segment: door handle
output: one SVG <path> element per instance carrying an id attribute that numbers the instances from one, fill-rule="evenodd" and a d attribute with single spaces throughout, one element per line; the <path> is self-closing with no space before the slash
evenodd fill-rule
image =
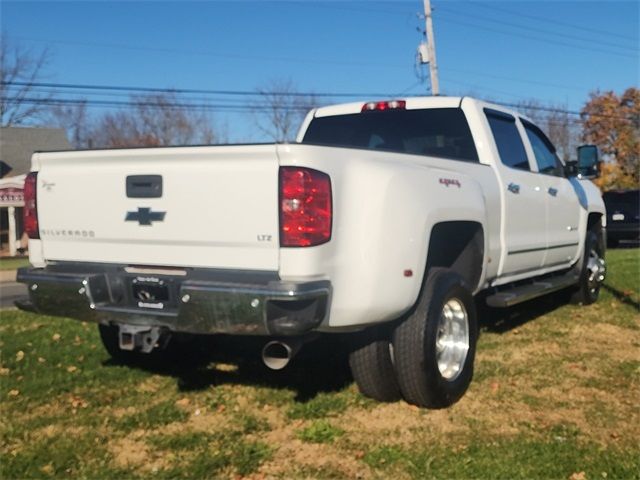
<path id="1" fill-rule="evenodd" d="M 557 195 L 558 191 L 558 190 L 552 187 L 551 186 L 548 190 L 548 192 L 550 195 L 555 197 Z"/>
<path id="2" fill-rule="evenodd" d="M 128 198 L 162 198 L 163 183 L 161 175 L 130 175 L 126 177 L 126 193 Z"/>
<path id="3" fill-rule="evenodd" d="M 513 193 L 515 194 L 519 194 L 520 188 L 520 186 L 516 184 L 512 183 L 511 182 L 508 186 L 508 190 Z"/>

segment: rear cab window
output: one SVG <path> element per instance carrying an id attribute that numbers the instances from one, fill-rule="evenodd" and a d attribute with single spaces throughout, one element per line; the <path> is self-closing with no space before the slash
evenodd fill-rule
<path id="1" fill-rule="evenodd" d="M 358 148 L 437 157 L 470 162 L 479 162 L 478 156 L 468 123 L 463 111 L 458 108 L 432 108 L 428 109 L 375 111 L 313 118 L 301 143 L 328 146 Z"/>

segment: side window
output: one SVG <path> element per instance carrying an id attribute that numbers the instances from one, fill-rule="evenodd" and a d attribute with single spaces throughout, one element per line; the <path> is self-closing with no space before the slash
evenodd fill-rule
<path id="1" fill-rule="evenodd" d="M 557 176 L 563 176 L 563 170 L 562 165 L 555 152 L 555 148 L 540 129 L 527 121 L 523 121 L 523 124 L 534 153 L 539 172 Z"/>
<path id="2" fill-rule="evenodd" d="M 500 158 L 503 164 L 512 168 L 530 171 L 530 167 L 522 139 L 516 126 L 514 117 L 494 110 L 485 109 L 488 121 L 497 146 Z"/>

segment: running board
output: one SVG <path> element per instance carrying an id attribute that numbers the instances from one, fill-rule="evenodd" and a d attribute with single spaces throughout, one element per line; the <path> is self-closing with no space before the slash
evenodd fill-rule
<path id="1" fill-rule="evenodd" d="M 486 302 L 490 307 L 503 308 L 512 306 L 568 287 L 577 283 L 579 278 L 572 272 L 559 276 L 546 278 L 518 286 L 492 294 L 486 298 Z"/>

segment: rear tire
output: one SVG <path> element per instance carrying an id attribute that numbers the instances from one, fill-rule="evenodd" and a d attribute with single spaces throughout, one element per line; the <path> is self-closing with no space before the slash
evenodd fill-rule
<path id="1" fill-rule="evenodd" d="M 401 399 L 400 389 L 397 382 L 391 354 L 391 346 L 387 335 L 377 328 L 372 328 L 360 333 L 355 348 L 350 352 L 349 363 L 353 377 L 361 393 L 366 396 L 381 402 L 392 402 Z"/>
<path id="2" fill-rule="evenodd" d="M 461 276 L 449 269 L 443 268 L 433 268 L 428 273 L 416 307 L 395 329 L 393 339 L 395 366 L 398 381 L 403 396 L 407 402 L 421 407 L 436 408 L 448 407 L 460 399 L 467 390 L 472 378 L 477 337 L 477 322 L 475 304 L 471 293 Z"/>
<path id="3" fill-rule="evenodd" d="M 597 301 L 600 289 L 604 280 L 606 273 L 606 265 L 604 259 L 604 249 L 595 232 L 588 231 L 585 239 L 584 256 L 583 263 L 576 288 L 571 298 L 572 303 L 577 304 L 588 305 Z"/>

